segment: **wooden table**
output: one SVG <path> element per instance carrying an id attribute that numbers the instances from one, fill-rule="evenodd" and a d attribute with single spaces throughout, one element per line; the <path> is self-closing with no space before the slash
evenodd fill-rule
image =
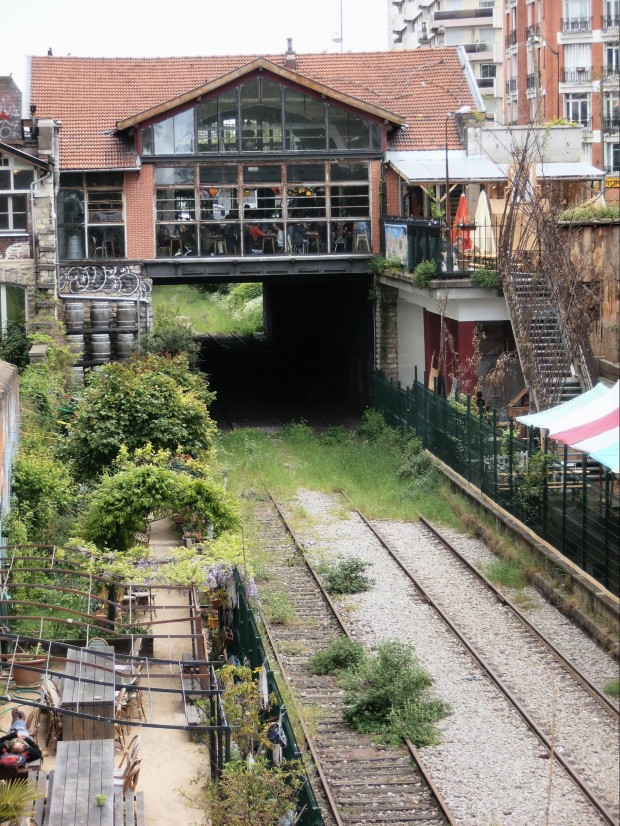
<path id="1" fill-rule="evenodd" d="M 99 740 L 61 741 L 58 744 L 52 789 L 48 804 L 45 826 L 114 826 L 114 739 Z M 98 806 L 96 799 L 97 794 L 106 794 L 106 800 L 103 806 Z"/>
<path id="2" fill-rule="evenodd" d="M 67 662 L 64 678 L 61 683 L 62 710 L 72 711 L 105 719 L 99 720 L 87 719 L 67 714 L 63 715 L 63 740 L 80 740 L 114 738 L 115 698 L 115 660 L 114 649 L 110 647 L 109 653 L 93 649 L 79 649 L 71 652 L 71 660 Z"/>

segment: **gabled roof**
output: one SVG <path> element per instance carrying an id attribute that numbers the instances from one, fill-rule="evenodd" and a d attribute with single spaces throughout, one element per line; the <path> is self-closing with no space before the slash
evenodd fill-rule
<path id="1" fill-rule="evenodd" d="M 159 107 L 197 95 L 197 89 L 219 83 L 236 72 L 247 73 L 247 66 L 262 58 L 253 55 L 158 58 L 95 58 L 38 56 L 31 59 L 31 101 L 37 108 L 37 117 L 60 120 L 61 169 L 135 168 L 137 160 L 132 140 L 116 127 Z M 348 102 L 363 111 L 376 113 L 394 123 L 404 121 L 390 142 L 393 150 L 444 148 L 447 115 L 465 105 L 476 106 L 455 47 L 381 52 L 296 54 L 294 71 L 283 54 L 262 57 L 263 65 L 285 77 L 288 72 L 297 83 L 317 91 L 322 88 L 333 98 Z M 448 118 L 448 148 L 462 148 L 452 118 Z"/>
<path id="2" fill-rule="evenodd" d="M 312 81 L 298 73 L 282 67 L 265 58 L 260 57 L 247 64 L 197 88 L 151 108 L 132 117 L 117 122 L 117 129 L 122 130 L 135 126 L 153 117 L 158 116 L 236 81 L 240 81 L 252 72 L 265 70 L 279 78 L 300 84 L 310 90 L 385 120 L 395 125 L 401 126 L 406 122 L 403 117 L 387 110 L 346 94 L 337 91 L 323 84 Z"/>
<path id="3" fill-rule="evenodd" d="M 42 169 L 49 169 L 49 162 L 41 159 L 26 152 L 13 145 L 7 144 L 3 142 L 0 142 L 0 152 L 11 155 L 21 160 L 32 164 Z"/>

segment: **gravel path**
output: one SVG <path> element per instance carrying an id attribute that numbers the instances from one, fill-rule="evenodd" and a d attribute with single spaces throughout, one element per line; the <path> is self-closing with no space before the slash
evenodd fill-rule
<path id="1" fill-rule="evenodd" d="M 423 758 L 460 824 L 502 826 L 556 823 L 588 826 L 603 822 L 558 765 L 547 760 L 544 749 L 516 712 L 482 672 L 371 535 L 358 516 L 344 514 L 340 498 L 301 490 L 296 504 L 312 518 L 313 525 L 302 524 L 297 531 L 315 560 L 343 556 L 360 558 L 370 563 L 374 586 L 363 594 L 337 599 L 350 621 L 352 633 L 369 647 L 382 640 L 397 638 L 412 644 L 423 665 L 433 676 L 437 693 L 451 705 L 453 714 L 440 724 L 444 741 L 437 747 L 423 750 Z M 523 670 L 534 676 L 533 686 L 541 669 L 545 679 L 541 710 L 551 728 L 559 728 L 560 722 L 551 720 L 548 699 L 555 691 L 556 712 L 560 697 L 569 694 L 579 731 L 568 734 L 568 723 L 562 718 L 562 735 L 576 752 L 570 758 L 587 766 L 595 759 L 596 782 L 613 807 L 617 807 L 618 745 L 604 712 L 590 707 L 591 702 L 574 693 L 572 680 L 563 672 L 549 678 L 547 658 L 537 655 L 531 645 L 520 641 L 515 652 L 514 628 L 506 623 L 506 608 L 476 592 L 473 576 L 444 569 L 440 578 L 436 548 L 423 534 L 422 526 L 409 523 L 381 523 L 381 531 L 411 557 L 409 561 L 425 569 L 425 576 L 442 588 L 441 604 L 468 619 L 469 633 L 477 633 L 490 652 L 506 652 L 502 668 L 512 668 L 509 681 L 519 681 Z M 592 644 L 584 636 L 579 645 L 583 661 L 599 662 L 601 681 L 607 681 L 605 665 L 594 650 L 585 653 Z M 564 618 L 557 613 L 561 633 L 566 633 Z M 488 553 L 478 542 L 472 553 Z M 593 734 L 582 726 L 592 724 Z M 520 658 L 528 656 L 526 667 Z M 582 718 L 581 705 L 586 709 Z"/>

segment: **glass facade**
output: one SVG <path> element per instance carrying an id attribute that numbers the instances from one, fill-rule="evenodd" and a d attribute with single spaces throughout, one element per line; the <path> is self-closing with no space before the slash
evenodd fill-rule
<path id="1" fill-rule="evenodd" d="M 370 253 L 370 194 L 368 162 L 325 161 L 304 163 L 297 161 L 290 163 L 195 164 L 175 167 L 156 167 L 155 174 L 156 257 L 186 256 L 288 254 Z"/>
<path id="2" fill-rule="evenodd" d="M 122 173 L 62 173 L 60 181 L 60 189 L 57 201 L 59 253 L 60 259 L 109 258 L 122 258 L 125 254 L 125 236 Z"/>

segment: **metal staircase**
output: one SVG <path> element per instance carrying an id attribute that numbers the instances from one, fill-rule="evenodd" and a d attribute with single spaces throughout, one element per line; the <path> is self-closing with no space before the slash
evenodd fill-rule
<path id="1" fill-rule="evenodd" d="M 562 296 L 556 293 L 549 277 L 531 267 L 527 269 L 517 265 L 504 275 L 504 291 L 524 377 L 533 394 L 538 409 L 544 409 L 571 399 L 592 387 L 594 379 L 593 361 L 588 341 L 572 341 L 568 328 L 564 321 L 564 310 L 562 306 Z"/>

